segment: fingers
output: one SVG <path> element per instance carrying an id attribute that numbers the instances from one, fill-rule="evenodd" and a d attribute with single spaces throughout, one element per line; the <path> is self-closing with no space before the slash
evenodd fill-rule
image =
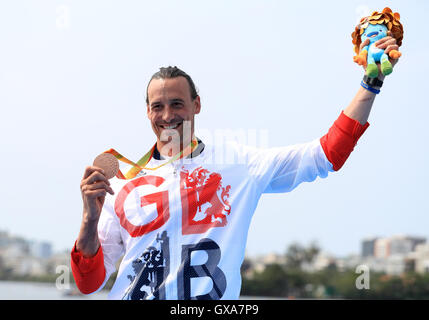
<path id="1" fill-rule="evenodd" d="M 87 167 L 83 178 L 82 181 L 83 184 L 89 184 L 93 183 L 97 181 L 105 181 L 109 186 L 110 184 L 110 183 L 105 175 L 103 170 L 101 168 L 95 167 Z"/>
<path id="2" fill-rule="evenodd" d="M 90 193 L 93 191 L 98 191 L 103 190 L 113 195 L 114 193 L 113 189 L 103 181 L 102 181 L 100 182 L 99 182 L 91 184 L 86 184 L 82 186 L 82 192 L 86 193 Z"/>
<path id="3" fill-rule="evenodd" d="M 399 58 L 401 54 L 400 54 L 396 39 L 391 36 L 391 32 L 389 30 L 388 35 L 388 36 L 375 42 L 376 47 L 384 50 L 384 53 L 388 54 L 390 58 L 394 59 L 394 60 Z"/>
<path id="4" fill-rule="evenodd" d="M 110 186 L 110 182 L 109 181 L 104 174 L 104 172 L 101 168 L 90 166 L 86 168 L 82 181 L 80 186 L 82 193 L 89 195 L 94 195 L 97 191 L 104 190 L 104 194 L 100 193 L 105 196 L 107 191 L 108 192 L 113 195 L 114 194 L 113 190 Z"/>
<path id="5" fill-rule="evenodd" d="M 396 45 L 388 45 L 384 50 L 385 53 L 388 54 L 389 54 L 390 51 L 394 50 L 398 51 L 399 47 L 399 46 L 395 44 Z"/>
<path id="6" fill-rule="evenodd" d="M 85 191 L 83 192 L 85 197 L 88 198 L 94 199 L 107 196 L 106 195 L 106 190 L 102 189 L 98 189 L 98 190 L 89 191 Z"/>
<path id="7" fill-rule="evenodd" d="M 85 184 L 91 184 L 99 181 L 103 181 L 108 185 L 110 185 L 110 183 L 106 176 L 105 175 L 100 173 L 101 172 L 93 172 L 88 178 L 84 180 L 85 182 Z"/>
<path id="8" fill-rule="evenodd" d="M 380 49 L 385 49 L 389 46 L 397 46 L 396 41 L 396 39 L 390 38 L 392 39 L 388 39 L 380 43 L 381 42 L 375 42 L 375 46 Z M 398 47 L 399 49 L 399 46 Z"/>
<path id="9" fill-rule="evenodd" d="M 94 171 L 97 171 L 103 174 L 105 174 L 104 170 L 98 167 L 93 166 L 90 166 L 86 167 L 83 178 L 84 179 L 88 178 Z"/>
<path id="10" fill-rule="evenodd" d="M 394 38 L 391 38 L 393 37 L 387 36 L 383 38 L 374 42 L 374 45 L 378 46 L 377 47 L 385 42 L 390 40 Z"/>
<path id="11" fill-rule="evenodd" d="M 389 31 L 387 34 L 387 36 L 375 42 L 374 43 L 377 48 L 383 49 L 388 46 L 391 45 L 395 45 L 396 43 L 396 39 L 392 37 L 392 33 Z"/>
<path id="12" fill-rule="evenodd" d="M 369 39 L 367 39 L 362 43 L 361 44 L 359 50 L 360 51 L 367 45 L 370 43 Z"/>

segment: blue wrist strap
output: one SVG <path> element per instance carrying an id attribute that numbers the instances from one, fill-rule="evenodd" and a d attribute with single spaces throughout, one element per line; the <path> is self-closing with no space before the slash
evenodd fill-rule
<path id="1" fill-rule="evenodd" d="M 361 82 L 361 86 L 367 90 L 375 94 L 379 94 L 380 92 L 381 91 L 372 87 L 367 84 L 362 80 Z"/>

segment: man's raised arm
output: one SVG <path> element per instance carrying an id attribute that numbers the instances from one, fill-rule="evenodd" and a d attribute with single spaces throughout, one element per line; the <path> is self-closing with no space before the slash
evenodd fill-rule
<path id="1" fill-rule="evenodd" d="M 357 142 L 366 129 L 369 125 L 368 120 L 371 109 L 376 96 L 376 92 L 379 92 L 381 86 L 373 85 L 369 87 L 363 82 L 358 91 L 348 106 L 340 115 L 329 130 L 327 134 L 320 139 L 321 144 L 326 156 L 333 166 L 333 170 L 337 171 L 341 168 L 353 150 Z M 374 43 L 381 49 L 384 49 L 387 55 L 390 51 L 399 49 L 395 38 L 388 36 Z M 380 71 L 378 79 L 381 84 L 384 78 Z M 392 67 L 396 64 L 397 60 L 392 60 Z M 361 48 L 369 42 L 366 41 L 361 44 Z"/>

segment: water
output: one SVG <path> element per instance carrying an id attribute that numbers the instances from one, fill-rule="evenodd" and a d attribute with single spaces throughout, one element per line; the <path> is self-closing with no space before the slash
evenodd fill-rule
<path id="1" fill-rule="evenodd" d="M 19 282 L 11 281 L 0 281 L 0 300 L 103 300 L 107 299 L 108 291 L 103 291 L 89 295 L 68 295 L 71 291 L 63 289 L 61 290 L 57 289 L 54 283 Z"/>
<path id="2" fill-rule="evenodd" d="M 100 292 L 89 295 L 84 295 L 80 294 L 74 295 L 69 295 L 70 292 L 77 293 L 77 289 L 72 287 L 72 291 L 68 290 L 63 290 L 57 289 L 54 283 L 21 282 L 11 281 L 0 281 L 0 300 L 106 300 L 108 295 L 108 291 L 104 290 Z M 240 299 L 251 300 L 255 299 L 258 300 L 284 299 L 285 298 L 262 297 L 241 296 Z"/>

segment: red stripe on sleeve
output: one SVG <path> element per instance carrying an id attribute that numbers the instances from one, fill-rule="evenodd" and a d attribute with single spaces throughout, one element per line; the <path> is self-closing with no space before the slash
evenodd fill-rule
<path id="1" fill-rule="evenodd" d="M 98 250 L 95 256 L 91 257 L 84 257 L 81 252 L 77 251 L 75 242 L 74 246 L 71 252 L 71 266 L 73 275 L 77 286 L 80 291 L 84 294 L 88 294 L 93 292 L 97 290 L 102 284 L 104 282 L 105 276 L 104 258 L 103 253 L 101 246 Z"/>
<path id="2" fill-rule="evenodd" d="M 341 168 L 353 150 L 359 139 L 368 127 L 369 123 L 363 125 L 359 123 L 360 122 L 345 115 L 343 110 L 338 118 L 331 127 L 326 135 L 325 135 L 319 140 L 326 156 L 333 166 L 333 170 L 337 171 Z"/>

